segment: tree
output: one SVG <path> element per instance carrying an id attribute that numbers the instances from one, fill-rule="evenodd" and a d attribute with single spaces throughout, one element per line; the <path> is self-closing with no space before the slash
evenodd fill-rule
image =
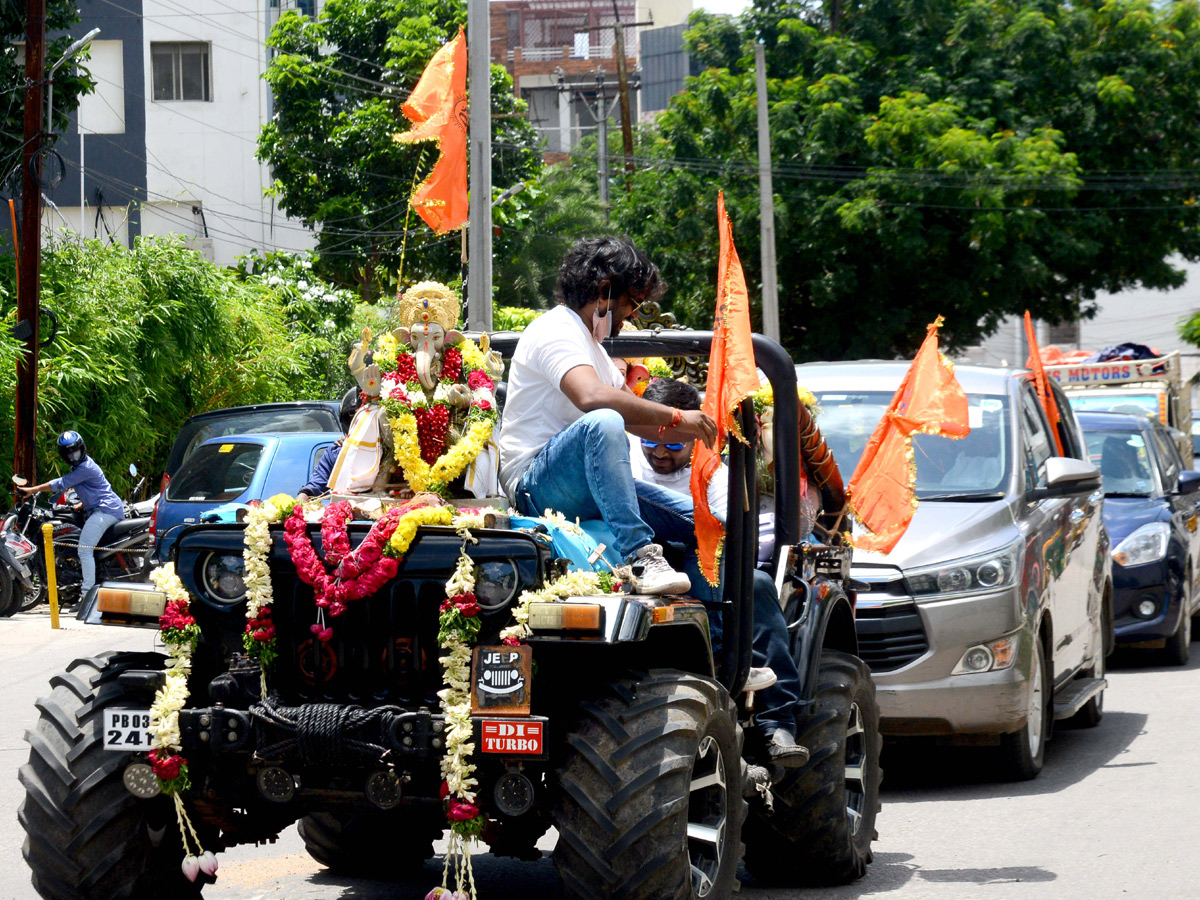
<path id="1" fill-rule="evenodd" d="M 1200 260 L 1200 209 L 1194 199 L 1200 176 L 1200 131 L 1194 127 L 1200 84 L 1200 7 L 1192 0 L 1157 6 L 1143 0 L 858 0 L 813 4 L 760 0 L 737 21 L 694 12 L 687 37 L 692 53 L 709 66 L 661 115 L 632 194 L 614 192 L 617 221 L 647 248 L 675 288 L 675 311 L 692 325 L 710 325 L 715 293 L 717 188 L 724 188 L 743 263 L 752 284 L 759 276 L 755 95 L 751 40 L 761 37 L 767 51 L 783 342 L 799 359 L 888 356 L 911 352 L 936 314 L 946 314 L 945 338 L 951 347 L 974 343 L 1005 317 L 1028 309 L 1052 323 L 1092 314 L 1096 293 L 1132 287 L 1177 288 L 1185 277 L 1166 257 Z"/>
<path id="2" fill-rule="evenodd" d="M 273 190 L 283 210 L 317 231 L 321 270 L 342 283 L 358 285 L 367 300 L 382 295 L 398 274 L 406 224 L 408 233 L 404 278 L 407 283 L 431 277 L 450 282 L 460 276 L 460 236 L 437 237 L 414 215 L 409 215 L 408 200 L 418 177 L 425 177 L 437 159 L 432 145 L 399 145 L 392 137 L 409 127 L 400 106 L 437 49 L 465 23 L 466 9 L 462 0 L 327 0 L 314 21 L 293 12 L 283 15 L 270 34 L 269 45 L 277 52 L 265 74 L 275 96 L 275 115 L 260 134 L 258 156 L 273 167 Z M 525 117 L 525 104 L 514 95 L 512 82 L 502 67 L 492 65 L 493 183 L 498 192 L 521 180 L 531 179 L 542 167 L 536 134 Z"/>
<path id="3" fill-rule="evenodd" d="M 14 188 L 11 178 L 19 169 L 23 139 L 23 123 L 25 76 L 23 55 L 18 57 L 18 43 L 25 40 L 24 4 L 14 2 L 0 5 L 0 107 L 4 110 L 0 124 L 0 183 L 9 197 L 15 189 L 19 194 L 19 180 Z M 54 121 L 46 125 L 48 130 L 60 132 L 67 127 L 69 114 L 76 108 L 80 96 L 95 87 L 86 71 L 74 65 L 66 64 L 55 73 Z M 74 39 L 66 30 L 78 21 L 78 7 L 74 0 L 47 0 L 47 34 L 60 36 L 47 40 L 46 49 L 47 68 L 58 60 Z M 86 61 L 87 53 L 85 49 L 76 55 L 76 61 Z"/>

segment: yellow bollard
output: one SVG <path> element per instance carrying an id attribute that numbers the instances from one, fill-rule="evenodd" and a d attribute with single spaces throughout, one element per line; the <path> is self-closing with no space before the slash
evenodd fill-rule
<path id="1" fill-rule="evenodd" d="M 59 629 L 59 611 L 53 543 L 53 525 L 47 522 L 42 524 L 45 552 L 45 576 L 47 580 L 48 596 L 51 615 L 51 629 Z"/>

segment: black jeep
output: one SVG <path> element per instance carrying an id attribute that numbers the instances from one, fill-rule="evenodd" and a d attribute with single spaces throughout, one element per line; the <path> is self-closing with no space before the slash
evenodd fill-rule
<path id="1" fill-rule="evenodd" d="M 559 832 L 554 860 L 569 898 L 729 898 L 742 855 L 756 879 L 785 884 L 846 882 L 863 875 L 870 860 L 880 784 L 878 717 L 873 682 L 857 654 L 853 606 L 847 587 L 850 552 L 836 532 L 845 498 L 828 450 L 798 398 L 794 364 L 778 344 L 755 335 L 756 361 L 773 385 L 775 552 L 758 564 L 758 497 L 752 402 L 739 411 L 750 445 L 730 441 L 725 590 L 719 609 L 686 598 L 616 595 L 563 600 L 589 612 L 534 622 L 527 714 L 503 718 L 475 715 L 478 803 L 487 821 L 482 837 L 494 854 L 536 858 L 535 842 L 552 826 Z M 437 631 L 444 585 L 465 547 L 483 582 L 475 678 L 484 678 L 479 654 L 495 649 L 520 590 L 539 587 L 566 567 L 553 551 L 549 526 L 517 528 L 500 513 L 467 542 L 450 527 L 422 527 L 394 578 L 373 596 L 350 604 L 330 642 L 314 639 L 314 591 L 297 577 L 281 528 L 273 525 L 270 564 L 278 652 L 262 695 L 260 666 L 244 653 L 246 588 L 229 577 L 244 549 L 242 525 L 194 525 L 180 534 L 175 561 L 200 632 L 179 724 L 191 782 L 183 797 L 204 847 L 211 850 L 270 839 L 295 821 L 312 857 L 332 868 L 362 875 L 426 860 L 447 825 L 438 772 L 446 726 L 435 695 L 442 686 Z M 40 895 L 53 898 L 197 897 L 201 887 L 180 874 L 182 852 L 172 801 L 146 784 L 143 723 L 164 674 L 164 655 L 116 653 L 74 662 L 39 703 L 40 721 L 28 735 L 32 753 L 19 775 L 27 793 L 19 818 L 28 835 L 23 851 Z M 769 571 L 778 587 L 804 690 L 796 735 L 812 756 L 801 768 L 771 768 L 755 733 L 744 684 L 751 664 L 752 581 L 756 564 Z M 154 626 L 166 600 L 161 592 L 121 585 L 119 597 L 99 598 L 80 614 L 90 622 Z M 611 342 L 612 356 L 706 358 L 710 333 L 625 333 Z M 801 527 L 802 472 L 820 491 L 822 511 Z M 723 644 L 714 654 L 708 620 L 723 616 Z M 496 652 L 491 683 L 512 683 Z M 497 335 L 492 346 L 511 353 L 517 336 Z M 371 522 L 350 523 L 351 542 L 361 541 Z M 314 524 L 308 536 L 320 549 L 320 531 Z"/>

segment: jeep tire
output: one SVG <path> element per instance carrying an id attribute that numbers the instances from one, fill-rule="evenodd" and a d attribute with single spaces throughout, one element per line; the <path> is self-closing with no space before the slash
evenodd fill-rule
<path id="1" fill-rule="evenodd" d="M 737 885 L 736 874 L 743 850 L 740 835 L 747 807 L 741 792 L 741 731 L 734 705 L 725 689 L 713 680 L 680 671 L 662 669 L 616 679 L 585 696 L 566 739 L 556 777 L 557 786 L 554 823 L 560 833 L 553 858 L 568 897 L 577 900 L 728 900 Z"/>
<path id="2" fill-rule="evenodd" d="M 37 701 L 40 716 L 33 729 L 26 733 L 31 755 L 18 774 L 26 793 L 17 816 L 27 835 L 22 848 L 36 891 L 46 900 L 151 900 L 166 897 L 181 900 L 200 897 L 200 884 L 189 882 L 180 870 L 183 853 L 171 800 L 163 795 L 153 800 L 138 800 L 123 787 L 123 771 L 131 755 L 103 750 L 103 715 L 105 708 L 145 707 L 145 699 L 128 697 L 117 678 L 126 669 L 162 668 L 162 657 L 157 654 L 109 654 L 73 661 L 66 671 L 51 680 L 52 694 Z"/>
<path id="3" fill-rule="evenodd" d="M 863 876 L 871 860 L 881 781 L 879 715 L 874 683 L 864 662 L 842 651 L 823 651 L 812 712 L 798 723 L 797 742 L 810 749 L 810 760 L 802 767 L 784 770 L 783 778 L 771 786 L 772 811 L 756 800 L 746 827 L 746 865 L 751 874 L 764 883 L 786 885 L 832 885 L 848 883 Z"/>

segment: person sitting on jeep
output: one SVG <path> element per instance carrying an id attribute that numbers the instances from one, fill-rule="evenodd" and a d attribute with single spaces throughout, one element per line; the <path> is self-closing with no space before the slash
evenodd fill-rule
<path id="1" fill-rule="evenodd" d="M 310 478 L 300 489 L 297 495 L 297 500 L 302 502 L 310 498 L 322 495 L 328 492 L 330 478 L 354 416 L 361 404 L 361 394 L 357 387 L 346 390 L 341 400 L 339 410 L 339 421 L 344 436 L 338 439 L 334 446 L 327 449 L 316 465 Z"/>
<path id="2" fill-rule="evenodd" d="M 758 692 L 759 707 L 755 718 L 766 740 L 769 757 L 779 765 L 803 765 L 809 753 L 795 741 L 797 703 L 801 695 L 800 675 L 790 649 L 786 625 L 774 582 L 766 572 L 756 569 L 753 574 L 754 631 L 753 638 L 753 665 L 773 670 L 776 681 Z M 690 497 L 691 459 L 694 441 L 665 442 L 629 435 L 631 467 L 635 478 Z M 672 379 L 657 378 L 646 387 L 643 399 L 683 410 L 700 410 L 702 397 L 694 385 Z M 719 520 L 726 521 L 728 480 L 723 469 L 710 480 L 708 495 L 710 509 Z M 720 636 L 719 620 L 713 619 L 714 641 Z"/>
<path id="3" fill-rule="evenodd" d="M 499 446 L 501 484 L 512 502 L 523 514 L 538 515 L 551 508 L 572 519 L 603 519 L 615 535 L 615 550 L 627 563 L 622 572 L 637 592 L 647 594 L 682 593 L 705 586 L 691 553 L 688 569 L 695 567 L 695 579 L 675 570 L 664 558 L 656 538 L 695 548 L 694 521 L 691 500 L 647 482 L 636 482 L 630 468 L 626 429 L 649 439 L 716 441 L 715 421 L 699 410 L 684 411 L 639 398 L 628 389 L 601 342 L 614 335 L 645 301 L 658 297 L 665 288 L 656 266 L 627 239 L 610 236 L 579 241 L 566 255 L 557 276 L 558 306 L 533 321 L 521 336 L 512 359 Z"/>

